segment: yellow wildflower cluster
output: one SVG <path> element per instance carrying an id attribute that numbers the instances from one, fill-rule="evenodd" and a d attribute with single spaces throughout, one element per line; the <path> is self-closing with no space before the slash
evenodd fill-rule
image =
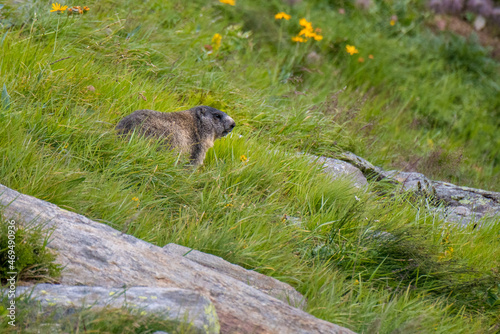
<path id="1" fill-rule="evenodd" d="M 241 155 L 240 158 L 240 160 L 244 163 L 248 162 L 249 159 L 244 155 Z"/>
<path id="2" fill-rule="evenodd" d="M 235 0 L 219 0 L 220 3 L 227 4 L 233 6 L 235 6 Z"/>
<path id="3" fill-rule="evenodd" d="M 83 14 L 89 11 L 91 9 L 90 8 L 86 6 L 80 7 L 82 6 L 75 6 L 68 8 L 68 6 L 62 6 L 61 4 L 57 3 L 52 3 L 52 9 L 49 11 L 52 12 L 62 13 L 66 11 L 68 15 L 75 14 Z"/>
<path id="4" fill-rule="evenodd" d="M 212 38 L 212 46 L 214 50 L 218 50 L 220 48 L 222 37 L 219 33 L 216 33 Z"/>
<path id="5" fill-rule="evenodd" d="M 351 56 L 355 54 L 359 54 L 359 51 L 355 46 L 351 45 L 346 45 L 346 52 L 350 54 Z M 365 58 L 363 57 L 358 57 L 358 63 L 363 63 L 365 62 Z M 369 53 L 368 58 L 372 60 L 374 59 L 374 56 L 371 54 L 370 55 Z"/>
<path id="6" fill-rule="evenodd" d="M 132 201 L 137 202 L 136 207 L 137 208 L 138 208 L 140 204 L 140 199 L 138 197 L 134 197 L 133 196 Z"/>
<path id="7" fill-rule="evenodd" d="M 304 18 L 302 18 L 299 22 L 299 24 L 303 27 L 301 31 L 300 31 L 298 35 L 292 38 L 292 41 L 297 42 L 307 42 L 308 38 L 312 38 L 317 41 L 319 41 L 323 39 L 323 35 L 320 35 L 321 31 L 319 28 L 313 29 L 312 24 L 313 23 L 309 22 Z"/>
<path id="8" fill-rule="evenodd" d="M 291 15 L 287 14 L 284 12 L 280 12 L 275 15 L 275 19 L 282 19 L 289 20 L 291 17 Z"/>

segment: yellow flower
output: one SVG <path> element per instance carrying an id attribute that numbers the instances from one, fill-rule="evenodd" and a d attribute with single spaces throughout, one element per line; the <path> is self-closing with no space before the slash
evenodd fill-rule
<path id="1" fill-rule="evenodd" d="M 58 3 L 52 3 L 52 10 L 49 12 L 63 12 L 69 7 L 67 6 L 62 6 Z"/>
<path id="2" fill-rule="evenodd" d="M 219 0 L 220 3 L 227 4 L 233 6 L 235 6 L 235 0 Z"/>
<path id="3" fill-rule="evenodd" d="M 317 41 L 319 41 L 323 39 L 323 36 L 322 35 L 314 34 L 313 38 Z"/>
<path id="4" fill-rule="evenodd" d="M 374 57 L 371 53 L 368 57 L 370 59 L 374 59 Z"/>
<path id="5" fill-rule="evenodd" d="M 219 49 L 219 48 L 221 44 L 222 36 L 218 33 L 217 33 L 212 37 L 213 49 L 215 50 Z"/>
<path id="6" fill-rule="evenodd" d="M 315 29 L 317 30 L 314 30 L 311 23 L 309 22 L 304 18 L 302 18 L 299 22 L 300 25 L 304 27 L 299 33 L 297 37 L 292 38 L 293 41 L 298 42 L 306 42 L 308 38 L 312 38 L 317 41 L 319 41 L 323 39 L 323 35 L 320 35 L 321 31 L 320 27 Z M 299 36 L 303 36 L 306 38 L 300 38 L 299 40 Z"/>
<path id="7" fill-rule="evenodd" d="M 282 19 L 289 20 L 291 17 L 291 15 L 289 15 L 284 12 L 280 12 L 275 15 L 275 19 Z"/>
<path id="8" fill-rule="evenodd" d="M 247 162 L 249 160 L 245 155 L 241 155 L 240 158 L 241 161 L 243 162 Z"/>
<path id="9" fill-rule="evenodd" d="M 307 39 L 297 36 L 293 37 L 292 36 L 292 41 L 297 42 L 303 43 L 307 42 Z"/>
<path id="10" fill-rule="evenodd" d="M 396 22 L 394 21 L 396 20 L 391 20 L 390 23 L 391 26 L 394 26 Z"/>
<path id="11" fill-rule="evenodd" d="M 139 201 L 139 198 L 138 197 L 134 197 L 133 196 L 132 201 Z"/>
<path id="12" fill-rule="evenodd" d="M 300 19 L 299 24 L 302 26 L 306 29 L 311 31 L 313 30 L 311 22 L 308 22 L 305 18 L 301 18 L 303 19 Z"/>
<path id="13" fill-rule="evenodd" d="M 315 36 L 316 35 L 313 31 L 306 28 L 302 29 L 299 33 L 298 36 L 302 36 L 303 35 L 306 37 L 310 38 Z"/>
<path id="14" fill-rule="evenodd" d="M 351 55 L 358 53 L 360 52 L 356 49 L 356 47 L 355 46 L 347 45 L 346 46 L 346 51 Z"/>

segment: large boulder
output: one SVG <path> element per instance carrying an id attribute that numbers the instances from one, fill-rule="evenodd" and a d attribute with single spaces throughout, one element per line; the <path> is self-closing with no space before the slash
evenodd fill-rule
<path id="1" fill-rule="evenodd" d="M 62 273 L 61 284 L 68 285 L 100 286 L 105 288 L 136 287 L 162 287 L 192 290 L 207 297 L 215 307 L 222 333 L 354 333 L 348 329 L 319 319 L 239 280 L 193 261 L 183 256 L 166 252 L 161 248 L 129 235 L 124 234 L 107 225 L 96 222 L 47 202 L 19 193 L 0 184 L 0 205 L 5 206 L 3 210 L 4 218 L 46 224 L 47 228 L 52 229 L 51 240 L 48 246 L 57 252 L 57 262 L 65 267 Z"/>

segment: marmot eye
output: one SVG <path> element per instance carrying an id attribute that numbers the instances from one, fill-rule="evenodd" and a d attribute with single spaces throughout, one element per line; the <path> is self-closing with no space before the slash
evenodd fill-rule
<path id="1" fill-rule="evenodd" d="M 219 119 L 221 119 L 221 115 L 220 114 L 216 114 L 215 117 Z"/>

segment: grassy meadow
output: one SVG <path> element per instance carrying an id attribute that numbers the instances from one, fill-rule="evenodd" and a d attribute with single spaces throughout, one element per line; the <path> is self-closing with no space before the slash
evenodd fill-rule
<path id="1" fill-rule="evenodd" d="M 481 230 L 446 224 L 428 210 L 427 199 L 355 189 L 346 180 L 332 180 L 300 152 L 333 157 L 344 150 L 351 151 L 386 169 L 395 168 L 422 172 L 431 178 L 450 181 L 462 185 L 500 191 L 500 77 L 498 64 L 474 38 L 467 39 L 431 29 L 432 16 L 421 1 L 375 1 L 369 9 L 360 9 L 342 0 L 310 0 L 291 6 L 284 1 L 236 1 L 234 6 L 215 1 L 129 1 L 106 0 L 64 4 L 90 7 L 84 15 L 51 12 L 51 3 L 43 1 L 3 2 L 0 11 L 0 184 L 50 202 L 160 246 L 173 242 L 219 256 L 229 261 L 289 283 L 308 298 L 307 311 L 320 318 L 363 333 L 500 333 L 500 224 L 496 221 L 485 222 Z M 137 109 L 177 111 L 204 104 L 223 110 L 236 120 L 237 126 L 229 136 L 217 141 L 201 168 L 186 167 L 186 158 L 158 148 L 158 144 L 143 138 L 120 139 L 113 130 L 118 120 Z M 64 331 L 74 333 L 91 328 L 110 333 L 143 333 L 154 330 L 145 321 L 116 313 L 116 325 L 105 324 L 98 315 L 85 313 L 61 325 Z M 58 322 L 47 314 L 43 318 L 28 306 L 19 311 L 17 330 L 1 324 L 6 332 L 29 332 L 43 323 Z M 45 273 L 57 275 L 58 269 L 51 266 L 39 230 L 34 229 L 41 244 L 24 243 L 27 252 L 37 250 L 36 261 L 48 266 Z M 20 271 L 26 268 L 24 280 L 33 280 L 30 261 L 20 262 Z M 275 19 L 278 12 L 286 12 L 292 18 Z M 18 234 L 28 236 L 32 226 Z"/>

